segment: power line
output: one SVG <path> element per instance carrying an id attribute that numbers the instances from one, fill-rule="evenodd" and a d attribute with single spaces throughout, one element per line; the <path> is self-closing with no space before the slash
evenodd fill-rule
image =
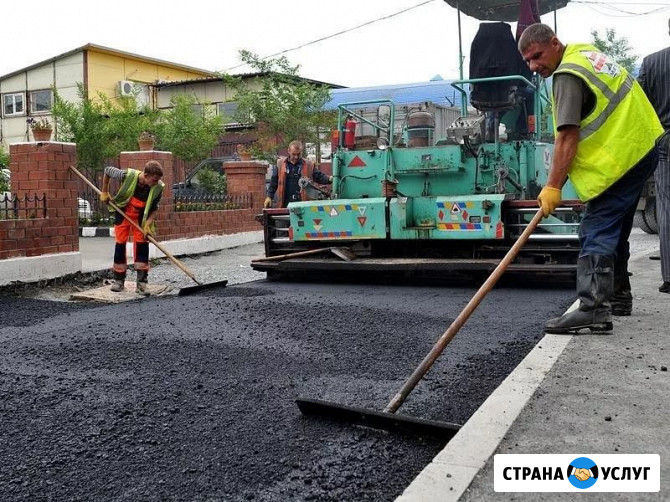
<path id="1" fill-rule="evenodd" d="M 595 11 L 604 16 L 611 17 L 619 17 L 617 18 L 646 16 L 647 15 L 656 14 L 670 9 L 670 5 L 663 7 L 640 13 L 636 12 L 632 12 L 621 9 L 615 7 L 602 4 L 599 4 L 598 7 L 592 5 L 588 5 L 588 7 Z M 605 12 L 599 9 L 606 9 L 612 12 Z"/>
<path id="2" fill-rule="evenodd" d="M 378 22 L 389 19 L 422 6 L 435 1 L 436 0 L 428 0 L 391 14 L 363 23 L 354 27 L 337 32 L 332 34 L 300 45 L 292 48 L 288 49 L 269 55 L 261 57 L 262 60 L 275 57 L 284 54 L 339 36 Z M 229 68 L 223 71 L 225 72 L 247 65 L 243 63 Z"/>
<path id="3" fill-rule="evenodd" d="M 607 2 L 580 0 L 573 0 L 572 3 L 579 4 L 583 4 L 603 15 L 610 17 L 632 17 L 649 15 L 658 13 L 670 9 L 670 3 L 648 2 Z M 639 6 L 643 5 L 648 6 L 660 6 L 644 12 L 636 12 L 625 10 L 619 7 L 615 7 L 618 5 L 633 6 Z M 600 11 L 597 7 L 616 12 L 618 14 L 610 14 Z"/>
<path id="4" fill-rule="evenodd" d="M 641 2 L 637 1 L 621 2 L 610 2 L 587 0 L 571 0 L 570 3 L 574 3 L 602 5 L 633 5 L 638 6 L 642 5 L 657 6 L 670 6 L 670 2 Z"/>

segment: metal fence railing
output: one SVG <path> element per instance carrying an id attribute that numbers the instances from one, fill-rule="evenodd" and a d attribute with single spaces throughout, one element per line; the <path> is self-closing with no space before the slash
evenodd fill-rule
<path id="1" fill-rule="evenodd" d="M 39 195 L 35 194 L 32 196 L 26 194 L 20 198 L 17 194 L 6 192 L 0 194 L 0 220 L 28 219 L 45 218 L 47 209 L 46 202 L 46 194 Z"/>
<path id="2" fill-rule="evenodd" d="M 243 193 L 241 194 L 214 194 L 192 195 L 183 195 L 175 194 L 174 199 L 174 208 L 175 212 L 195 211 L 236 210 L 237 209 L 249 209 L 253 207 L 253 199 L 251 193 Z"/>
<path id="3" fill-rule="evenodd" d="M 103 227 L 108 226 L 112 226 L 114 221 L 114 216 L 113 212 L 109 210 L 108 205 L 100 201 L 99 196 L 95 191 L 89 188 L 79 188 L 78 193 L 78 216 L 81 224 L 86 225 Z"/>

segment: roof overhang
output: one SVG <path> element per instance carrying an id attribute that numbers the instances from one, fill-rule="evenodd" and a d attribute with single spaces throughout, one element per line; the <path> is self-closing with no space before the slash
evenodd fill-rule
<path id="1" fill-rule="evenodd" d="M 499 21 L 515 22 L 518 20 L 520 0 L 443 0 L 452 7 L 460 9 L 462 13 L 480 20 Z M 538 4 L 540 15 L 565 7 L 570 0 L 538 0 Z"/>

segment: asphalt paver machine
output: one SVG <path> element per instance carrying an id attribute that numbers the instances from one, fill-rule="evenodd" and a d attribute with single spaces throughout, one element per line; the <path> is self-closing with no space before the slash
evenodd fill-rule
<path id="1" fill-rule="evenodd" d="M 504 251 L 504 255 L 482 286 L 382 411 L 358 408 L 322 400 L 300 397 L 296 401 L 302 413 L 380 428 L 449 438 L 459 430 L 458 424 L 425 420 L 395 413 L 503 273 L 521 256 L 520 265 L 532 264 L 547 267 L 573 264 L 578 250 L 576 238 L 581 206 L 576 199 L 565 201 L 553 216 L 544 219 L 534 199 L 546 179 L 551 159 L 552 143 L 543 139 L 541 122 L 527 129 L 528 115 L 511 115 L 521 102 L 517 97 L 521 85 L 532 90 L 534 116 L 542 117 L 542 84 L 536 79 L 530 80 L 520 74 L 460 79 L 453 84 L 467 97 L 463 85 L 471 84 L 470 100 L 482 114 L 469 115 L 464 103 L 462 116 L 447 130 L 446 139 L 434 141 L 430 117 L 420 115 L 414 123 L 402 128 L 400 141 L 394 127 L 394 103 L 382 102 L 388 111 L 387 118 L 373 125 L 378 134 L 375 148 L 360 148 L 341 139 L 334 166 L 335 185 L 332 200 L 290 204 L 288 210 L 288 242 L 320 244 L 346 239 L 358 253 L 392 258 L 394 249 L 399 255 L 410 250 L 438 250 L 441 260 L 453 260 L 469 254 L 471 264 L 480 256 Z M 498 4 L 503 10 L 520 3 L 506 0 L 465 1 L 471 10 L 479 4 L 488 16 Z M 340 109 L 340 123 L 345 124 L 353 117 L 363 120 L 364 116 L 354 114 L 351 106 L 343 105 Z M 503 90 L 477 90 L 479 84 L 502 84 Z M 509 124 L 510 135 L 504 141 L 499 133 L 500 123 Z M 544 12 L 555 7 L 557 2 L 539 2 Z M 574 190 L 569 185 L 564 188 L 564 197 L 574 196 Z M 357 263 L 363 259 L 341 260 L 343 264 Z M 341 126 L 340 137 L 347 132 Z M 533 242 L 532 235 L 541 237 Z M 492 132 L 493 142 L 487 137 Z"/>
<path id="2" fill-rule="evenodd" d="M 519 2 L 487 0 L 460 2 L 447 1 L 459 10 L 459 33 L 461 11 L 479 18 L 499 21 L 482 23 L 471 47 L 469 79 L 461 78 L 451 83 L 460 99 L 460 117 L 444 127 L 436 127 L 435 118 L 428 110 L 414 109 L 398 120 L 398 107 L 391 99 L 341 104 L 338 109 L 339 142 L 332 158 L 333 183 L 330 198 L 290 203 L 287 208 L 263 210 L 266 257 L 252 262 L 253 269 L 267 272 L 269 277 L 316 271 L 384 272 L 398 270 L 432 274 L 436 272 L 469 272 L 490 273 L 530 222 L 538 207 L 536 199 L 547 178 L 553 151 L 553 135 L 547 85 L 538 75 L 532 75 L 518 52 L 510 25 L 499 20 L 517 20 Z M 568 181 L 563 191 L 564 201 L 552 216 L 543 220 L 507 272 L 573 275 L 579 248 L 577 232 L 583 207 Z M 341 259 L 331 253 L 319 253 L 318 249 L 346 247 L 355 259 Z M 563 6 L 567 1 L 540 1 L 541 13 Z"/>

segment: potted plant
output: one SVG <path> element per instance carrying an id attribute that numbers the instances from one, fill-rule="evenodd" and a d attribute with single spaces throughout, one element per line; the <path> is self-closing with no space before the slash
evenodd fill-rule
<path id="1" fill-rule="evenodd" d="M 148 151 L 154 149 L 155 141 L 155 136 L 152 132 L 144 131 L 139 135 L 138 142 L 140 151 Z"/>
<path id="2" fill-rule="evenodd" d="M 247 147 L 247 146 L 241 143 L 240 143 L 236 145 L 237 154 L 238 154 L 241 161 L 247 161 L 251 160 L 252 155 L 250 151 Z"/>
<path id="3" fill-rule="evenodd" d="M 27 121 L 31 128 L 34 140 L 39 142 L 42 141 L 50 141 L 52 133 L 52 125 L 46 117 L 42 118 L 35 119 L 34 117 L 29 117 Z"/>

